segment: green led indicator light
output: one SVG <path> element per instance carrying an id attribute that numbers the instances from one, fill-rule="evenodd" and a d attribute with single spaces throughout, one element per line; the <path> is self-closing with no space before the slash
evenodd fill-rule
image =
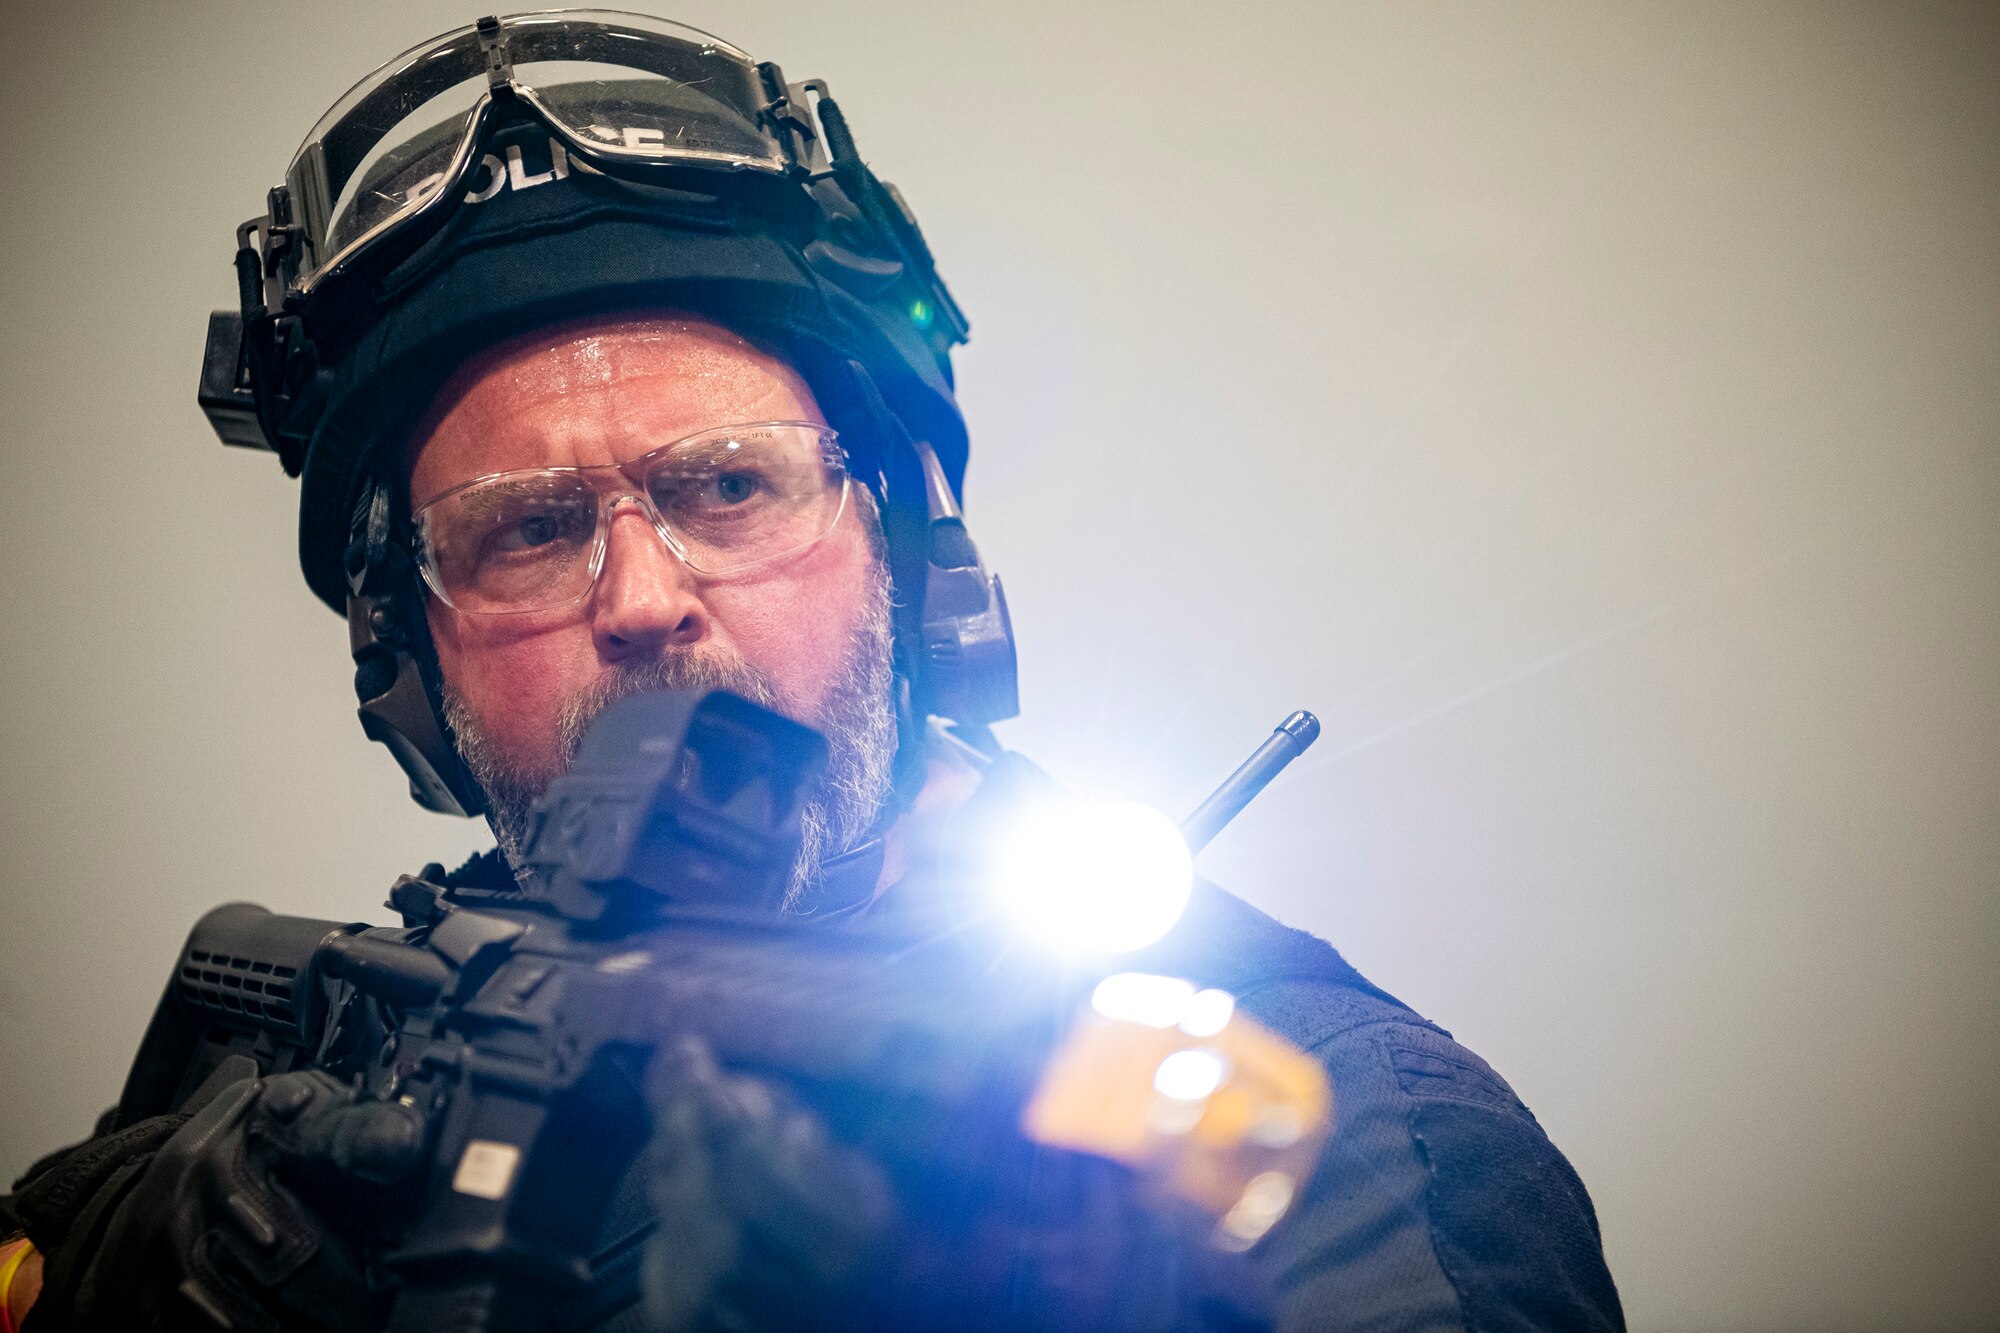
<path id="1" fill-rule="evenodd" d="M 912 320 L 918 329 L 928 329 L 933 321 L 934 313 L 929 303 L 920 299 L 912 303 L 909 313 Z"/>

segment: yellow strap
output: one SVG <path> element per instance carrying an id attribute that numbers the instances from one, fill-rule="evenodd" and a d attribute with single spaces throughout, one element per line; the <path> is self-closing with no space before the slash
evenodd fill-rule
<path id="1" fill-rule="evenodd" d="M 0 1333 L 16 1333 L 16 1327 L 11 1314 L 11 1288 L 16 1275 L 30 1253 L 34 1252 L 35 1246 L 24 1237 L 20 1237 L 11 1254 L 0 1265 Z"/>

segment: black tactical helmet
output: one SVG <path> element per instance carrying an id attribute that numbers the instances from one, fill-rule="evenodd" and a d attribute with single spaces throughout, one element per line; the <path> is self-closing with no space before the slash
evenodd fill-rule
<path id="1" fill-rule="evenodd" d="M 516 334 L 582 315 L 649 308 L 693 311 L 783 354 L 802 372 L 881 508 L 897 595 L 896 654 L 904 726 L 933 713 L 976 728 L 1016 712 L 1013 645 L 999 582 L 983 568 L 957 508 L 967 448 L 948 356 L 967 330 L 901 197 L 863 164 L 824 83 L 787 84 L 779 70 L 697 30 L 636 14 L 557 11 L 484 19 L 407 51 L 358 84 L 314 127 L 261 216 L 238 229 L 239 309 L 211 316 L 200 400 L 224 442 L 270 449 L 301 482 L 300 559 L 317 596 L 348 615 L 363 728 L 397 754 L 419 803 L 444 812 L 479 813 L 484 802 L 447 736 L 410 542 L 401 446 L 438 388 L 470 355 Z"/>

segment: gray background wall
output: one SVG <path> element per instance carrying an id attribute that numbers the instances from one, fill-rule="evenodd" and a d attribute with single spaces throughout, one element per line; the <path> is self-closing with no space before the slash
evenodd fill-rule
<path id="1" fill-rule="evenodd" d="M 1319 710 L 1327 738 L 1206 857 L 1207 869 L 1260 904 L 1314 930 L 1502 1068 L 1591 1184 L 1634 1325 L 1648 1329 L 1992 1328 L 1996 1307 L 1995 676 L 2000 324 L 2000 25 L 1991 6 L 820 5 L 684 0 L 675 14 L 835 86 L 870 158 L 911 197 L 978 332 L 962 363 L 977 532 L 1008 581 L 1024 644 L 1026 716 L 1004 735 L 1070 781 L 1185 808 L 1289 708 Z M 352 721 L 342 625 L 305 595 L 292 560 L 292 488 L 269 458 L 220 448 L 191 401 L 204 312 L 231 299 L 230 238 L 320 111 L 375 62 L 476 12 L 457 3 L 9 5 L 10 73 L 0 84 L 0 402 L 0 620 L 0 1174 L 81 1130 L 111 1098 L 182 933 L 204 906 L 232 897 L 325 916 L 368 916 L 395 873 L 471 850 L 480 830 L 418 813 Z"/>

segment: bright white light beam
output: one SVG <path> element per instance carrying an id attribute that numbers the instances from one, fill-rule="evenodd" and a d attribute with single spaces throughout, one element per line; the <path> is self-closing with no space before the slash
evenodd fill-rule
<path id="1" fill-rule="evenodd" d="M 1097 803 L 1075 802 L 1041 808 L 1026 816 L 999 852 L 994 885 L 1001 909 L 1025 932 L 1061 952 L 1118 953 L 1141 948 L 1162 938 L 1178 922 L 1192 895 L 1192 854 L 1172 819 L 1140 802 L 1122 800 Z"/>

